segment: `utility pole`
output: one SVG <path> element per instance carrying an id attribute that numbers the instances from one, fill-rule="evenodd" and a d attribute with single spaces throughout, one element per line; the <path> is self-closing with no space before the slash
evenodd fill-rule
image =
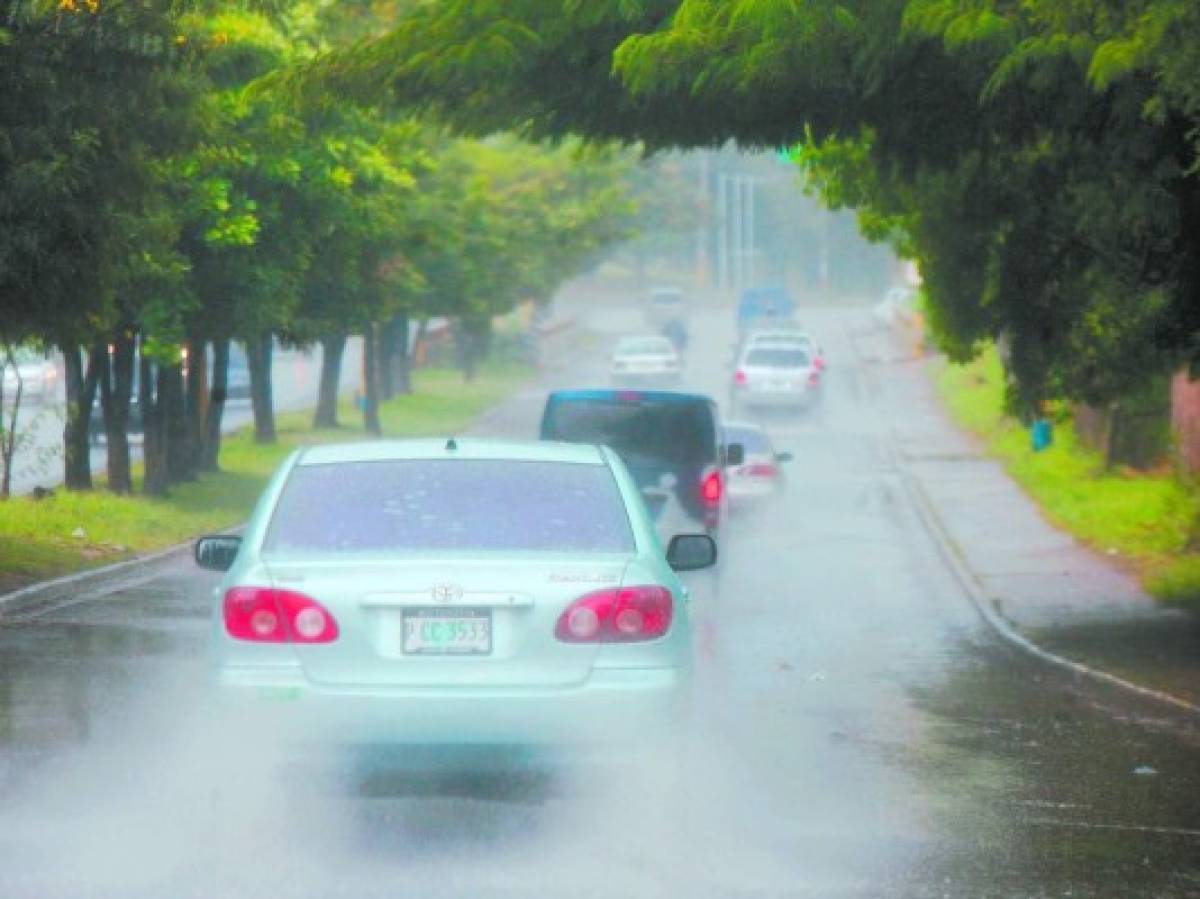
<path id="1" fill-rule="evenodd" d="M 710 196 L 708 154 L 705 150 L 697 153 L 698 165 L 697 194 L 703 211 L 698 221 L 695 238 L 695 276 L 697 288 L 711 287 L 711 276 L 709 258 L 709 224 L 711 204 Z"/>
<path id="2" fill-rule="evenodd" d="M 727 222 L 728 210 L 728 186 L 729 176 L 720 172 L 717 177 L 717 285 L 719 290 L 726 291 L 730 288 L 729 277 L 728 226 Z"/>
<path id="3" fill-rule="evenodd" d="M 744 288 L 744 258 L 745 254 L 744 239 L 743 190 L 745 177 L 735 174 L 731 179 L 733 206 L 731 211 L 732 221 L 732 252 L 733 286 L 735 291 Z"/>
<path id="4" fill-rule="evenodd" d="M 746 246 L 745 268 L 745 278 L 746 286 L 753 286 L 756 282 L 756 274 L 755 269 L 756 257 L 755 212 L 755 199 L 756 179 L 752 176 L 746 179 L 745 223 L 743 228 Z"/>

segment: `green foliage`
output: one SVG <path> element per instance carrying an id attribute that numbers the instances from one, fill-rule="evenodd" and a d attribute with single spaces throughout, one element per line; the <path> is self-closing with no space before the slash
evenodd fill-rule
<path id="1" fill-rule="evenodd" d="M 988 449 L 1041 506 L 1048 518 L 1100 552 L 1112 551 L 1144 575 L 1147 586 L 1158 597 L 1177 603 L 1200 603 L 1200 558 L 1195 555 L 1194 529 L 1200 502 L 1195 490 L 1179 481 L 1172 473 L 1146 473 L 1107 469 L 1099 454 L 1078 444 L 1067 416 L 1060 420 L 1051 449 L 1033 453 L 1028 430 L 1005 412 L 1005 374 L 994 348 L 989 348 L 974 362 L 966 366 L 947 365 L 938 373 L 937 386 L 955 421 L 984 440 Z"/>
<path id="2" fill-rule="evenodd" d="M 164 3 L 107 3 L 101 8 L 82 4 L 20 4 L 11 9 L 0 51 L 0 120 L 0 316 L 7 338 L 23 340 L 37 334 L 66 345 L 85 341 L 116 318 L 119 302 L 148 288 L 169 293 L 177 288 L 185 266 L 175 247 L 175 230 L 156 161 L 186 145 L 194 133 L 187 112 L 194 98 L 189 59 L 174 44 L 171 6 Z"/>
<path id="3" fill-rule="evenodd" d="M 1187 609 L 1193 613 L 1200 613 L 1200 555 L 1188 554 L 1166 560 L 1152 571 L 1147 580 L 1147 588 L 1156 597 L 1164 602 Z"/>
<path id="4" fill-rule="evenodd" d="M 263 87 L 280 71 L 309 62 L 328 47 L 366 42 L 421 4 L 367 0 L 249 0 L 221 4 L 196 0 L 36 0 L 6 9 L 0 43 L 0 330 L 0 338 L 17 343 L 42 338 L 77 360 L 79 350 L 113 343 L 116 335 L 138 335 L 146 358 L 159 367 L 179 365 L 185 343 L 199 352 L 206 342 L 236 338 L 260 348 L 272 335 L 294 344 L 369 329 L 403 312 L 415 317 L 456 315 L 482 333 L 492 317 L 527 299 L 541 299 L 628 233 L 630 156 L 595 147 L 529 145 L 508 137 L 478 142 L 455 139 L 379 97 L 358 107 L 296 98 Z M 184 477 L 200 455 L 178 450 L 205 429 L 204 398 L 172 389 L 176 373 L 141 380 L 162 385 L 166 405 L 150 422 L 172 428 L 148 458 L 169 463 L 171 479 Z M 84 403 L 72 402 L 71 483 L 83 486 L 88 481 L 79 423 L 87 420 L 88 382 L 73 368 L 68 384 Z M 489 31 L 485 50 L 517 66 L 539 35 L 520 27 L 499 27 Z M 607 20 L 580 6 L 575 13 L 599 27 Z M 472 71 L 482 58 L 466 48 L 460 58 Z M 459 12 L 477 18 L 490 8 L 465 4 Z"/>
<path id="5" fill-rule="evenodd" d="M 1024 0 L 653 0 L 644 3 L 431 0 L 411 6 L 384 35 L 345 55 L 325 54 L 288 83 L 361 97 L 387 95 L 475 135 L 517 126 L 532 134 L 640 141 L 649 146 L 791 146 L 809 183 L 833 208 L 855 207 L 865 232 L 920 260 L 939 336 L 954 358 L 967 358 L 981 342 L 1004 337 L 1011 347 L 1012 405 L 1029 409 L 1048 396 L 1103 401 L 1137 390 L 1145 379 L 1184 363 L 1200 368 L 1200 153 L 1200 5 L 1188 0 L 1144 0 L 1116 5 L 1105 0 Z"/>

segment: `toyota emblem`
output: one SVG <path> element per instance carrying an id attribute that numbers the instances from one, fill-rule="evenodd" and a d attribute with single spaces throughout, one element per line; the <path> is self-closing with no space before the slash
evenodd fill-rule
<path id="1" fill-rule="evenodd" d="M 462 587 L 456 584 L 450 583 L 442 583 L 433 586 L 431 592 L 433 600 L 438 603 L 443 604 L 455 602 L 462 598 L 463 592 Z"/>

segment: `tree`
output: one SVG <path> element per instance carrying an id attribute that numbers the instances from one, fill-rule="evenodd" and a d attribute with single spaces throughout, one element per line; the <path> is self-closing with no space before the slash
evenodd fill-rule
<path id="1" fill-rule="evenodd" d="M 6 17 L 6 39 L 0 42 L 0 79 L 7 86 L 0 99 L 5 138 L 0 144 L 0 312 L 20 339 L 39 337 L 59 346 L 65 357 L 68 410 L 64 431 L 66 484 L 72 489 L 91 486 L 87 424 L 103 366 L 107 366 L 106 338 L 123 314 L 122 300 L 139 282 L 178 269 L 169 210 L 163 201 L 156 163 L 190 138 L 191 95 L 187 77 L 188 53 L 176 43 L 172 2 L 129 3 L 114 0 L 104 4 L 13 4 Z"/>
<path id="2" fill-rule="evenodd" d="M 415 6 L 385 35 L 349 57 L 334 54 L 318 61 L 292 82 L 361 97 L 383 84 L 398 101 L 430 112 L 469 134 L 516 126 L 531 134 L 645 141 L 650 146 L 714 146 L 729 140 L 756 147 L 799 146 L 803 169 L 833 205 L 849 202 L 862 211 L 866 230 L 919 257 L 937 330 L 955 357 L 969 355 L 982 340 L 1005 337 L 1010 346 L 1015 402 L 1028 408 L 1055 394 L 1099 401 L 1137 388 L 1135 382 L 1184 361 L 1199 366 L 1197 116 L 1200 109 L 1200 11 L 1185 0 L 1147 0 L 1115 6 L 1103 0 L 1002 4 L 989 0 L 665 0 L 633 4 L 437 0 Z"/>

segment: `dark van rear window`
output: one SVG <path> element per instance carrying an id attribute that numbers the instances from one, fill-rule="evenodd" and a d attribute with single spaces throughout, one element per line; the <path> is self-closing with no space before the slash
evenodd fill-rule
<path id="1" fill-rule="evenodd" d="M 705 402 L 667 401 L 650 399 L 630 400 L 599 398 L 572 398 L 553 400 L 547 410 L 542 432 L 543 439 L 608 445 L 618 453 L 633 470 L 650 465 L 670 469 L 694 469 L 717 463 L 715 423 L 709 406 Z"/>

